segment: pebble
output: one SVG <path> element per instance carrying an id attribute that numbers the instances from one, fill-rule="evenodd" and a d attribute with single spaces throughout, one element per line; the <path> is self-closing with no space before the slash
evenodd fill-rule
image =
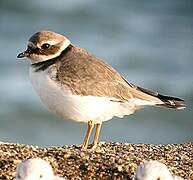
<path id="1" fill-rule="evenodd" d="M 115 180 L 131 180 L 135 172 L 138 165 L 145 160 L 157 160 L 166 165 L 172 174 L 187 179 L 193 180 L 193 143 L 160 145 L 146 144 L 103 143 L 99 144 L 96 151 L 89 150 L 85 151 L 81 150 L 80 146 L 76 145 L 72 145 L 61 147 L 57 147 L 41 148 L 36 146 L 32 146 L 19 144 L 0 144 L 0 180 L 14 180 L 16 173 L 15 174 L 18 163 L 26 159 L 39 157 L 45 159 L 50 162 L 55 174 L 56 174 L 67 179 L 96 180 L 110 179 Z"/>

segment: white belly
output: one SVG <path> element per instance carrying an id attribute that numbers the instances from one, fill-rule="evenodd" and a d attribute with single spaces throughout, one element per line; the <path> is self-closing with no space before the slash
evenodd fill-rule
<path id="1" fill-rule="evenodd" d="M 41 99 L 44 104 L 48 107 L 50 111 L 56 114 L 61 117 L 72 120 L 82 122 L 87 122 L 92 119 L 95 123 L 109 120 L 114 116 L 122 117 L 126 115 L 132 114 L 135 110 L 133 103 L 129 104 L 130 103 L 113 102 L 108 98 L 103 97 L 89 96 L 85 96 L 73 95 L 69 89 L 64 87 L 65 86 L 60 87 L 55 81 L 51 79 L 46 71 L 34 72 L 32 68 L 30 68 L 30 78 L 32 83 L 34 87 Z"/>

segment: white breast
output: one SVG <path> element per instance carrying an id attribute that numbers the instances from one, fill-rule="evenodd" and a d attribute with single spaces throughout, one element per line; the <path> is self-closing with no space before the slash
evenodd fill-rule
<path id="1" fill-rule="evenodd" d="M 34 72 L 33 68 L 30 68 L 30 78 L 32 83 L 34 87 L 41 99 L 44 104 L 48 107 L 51 112 L 53 112 L 59 116 L 64 118 L 73 120 L 81 122 L 87 122 L 92 119 L 95 123 L 105 121 L 110 119 L 114 116 L 122 117 L 126 115 L 132 114 L 135 110 L 133 103 L 131 104 L 127 103 L 115 102 L 110 101 L 110 98 L 103 97 L 89 96 L 85 96 L 73 95 L 68 88 L 64 86 L 60 86 L 57 82 L 50 78 L 50 75 L 48 74 L 48 70 L 36 72 Z"/>

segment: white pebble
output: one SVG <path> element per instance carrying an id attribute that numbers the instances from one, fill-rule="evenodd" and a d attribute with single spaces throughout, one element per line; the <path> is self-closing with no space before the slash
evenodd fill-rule
<path id="1" fill-rule="evenodd" d="M 177 176 L 173 177 L 170 172 L 166 165 L 158 161 L 152 160 L 148 161 L 145 161 L 141 164 L 139 165 L 133 178 L 133 180 L 182 180 L 184 179 Z"/>
<path id="2" fill-rule="evenodd" d="M 51 165 L 46 161 L 40 158 L 32 158 L 34 159 L 29 159 L 25 160 L 18 165 L 16 171 L 16 180 L 65 180 L 65 179 L 54 175 Z"/>

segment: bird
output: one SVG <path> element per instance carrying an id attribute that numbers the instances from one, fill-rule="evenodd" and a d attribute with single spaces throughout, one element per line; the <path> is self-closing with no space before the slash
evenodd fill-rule
<path id="1" fill-rule="evenodd" d="M 158 93 L 135 85 L 129 82 L 112 67 L 103 60 L 95 56 L 86 50 L 75 45 L 66 37 L 61 34 L 50 31 L 45 30 L 34 33 L 29 39 L 27 45 L 27 49 L 17 55 L 17 58 L 27 58 L 31 61 L 29 73 L 31 82 L 40 98 L 50 111 L 63 118 L 79 122 L 87 123 L 87 129 L 85 137 L 81 146 L 84 149 L 95 149 L 97 146 L 102 123 L 115 117 L 123 118 L 126 115 L 132 114 L 137 110 L 145 106 L 154 106 L 172 108 L 180 110 L 186 108 L 184 100 L 179 98 L 162 95 Z M 96 128 L 92 144 L 89 144 L 90 136 L 93 130 L 94 126 L 96 126 Z"/>
<path id="2" fill-rule="evenodd" d="M 16 180 L 65 180 L 64 178 L 57 176 L 54 175 L 51 165 L 46 161 L 42 159 L 37 157 L 38 158 L 35 158 L 27 159 L 23 161 L 19 164 L 18 165 L 16 169 Z"/>
<path id="3" fill-rule="evenodd" d="M 167 166 L 164 164 L 156 160 L 146 160 L 138 166 L 134 176 L 132 180 L 182 180 L 184 179 L 178 176 L 172 176 Z"/>

